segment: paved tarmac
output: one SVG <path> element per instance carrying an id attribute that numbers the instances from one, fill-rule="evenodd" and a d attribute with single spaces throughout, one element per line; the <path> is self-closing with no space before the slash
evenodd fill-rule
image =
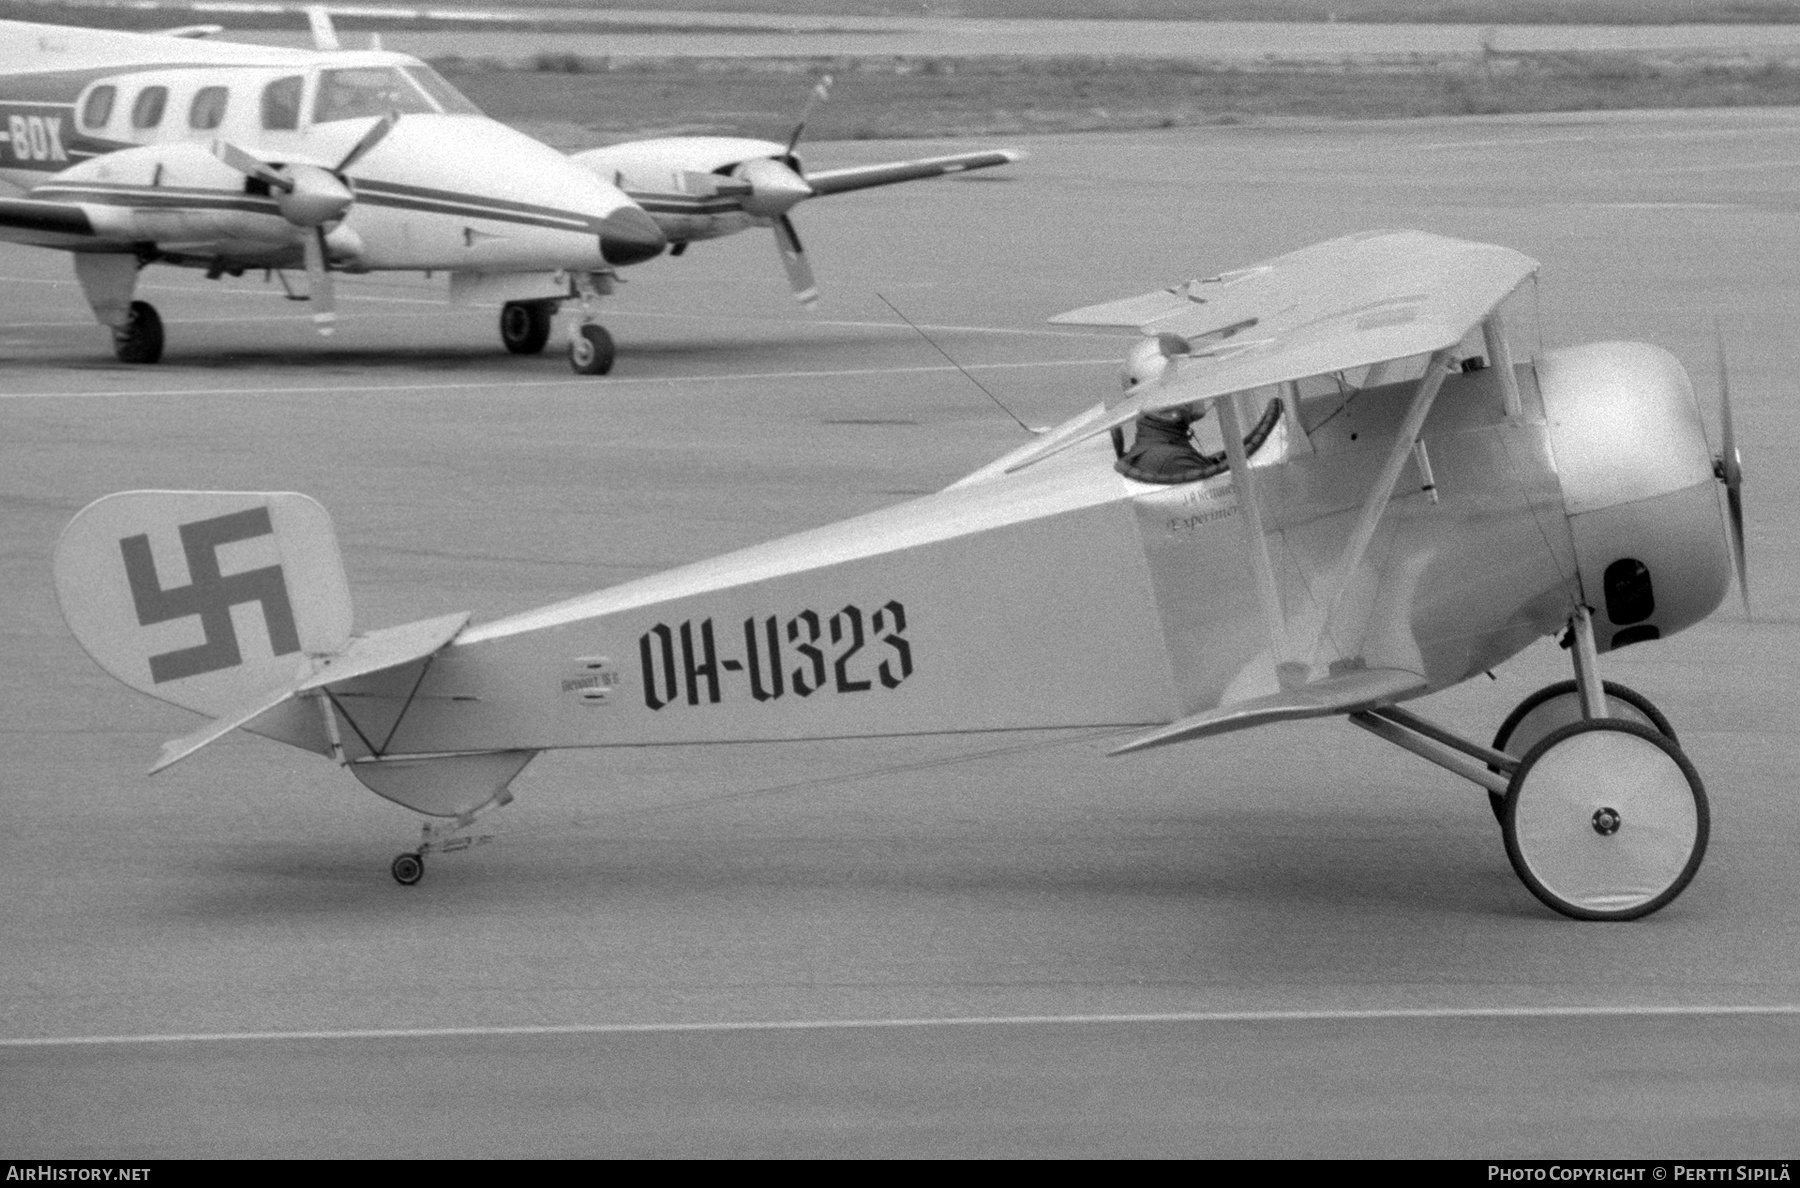
<path id="1" fill-rule="evenodd" d="M 1800 478 L 1788 378 L 1799 371 L 1800 113 L 1708 111 L 1202 130 L 1040 139 L 1016 170 L 819 201 L 797 212 L 827 300 L 815 318 L 792 308 L 773 246 L 754 234 L 635 269 L 607 319 L 622 348 L 613 378 L 577 380 L 559 356 L 506 357 L 487 314 L 441 309 L 411 282 L 346 281 L 340 334 L 327 344 L 262 284 L 152 269 L 143 292 L 169 320 L 169 355 L 154 369 L 115 365 L 60 256 L 0 247 L 0 904 L 0 1153 L 25 1157 L 214 1154 L 1415 1154 L 1789 1157 L 1800 1122 L 1800 813 L 1792 793 L 1800 683 Z M 63 630 L 48 575 L 56 532 L 88 500 L 127 487 L 290 488 L 317 495 L 334 513 L 363 627 L 467 609 L 488 618 L 942 487 L 1024 436 L 875 295 L 891 300 L 1028 423 L 1067 416 L 1111 385 L 1124 340 L 1044 326 L 1047 315 L 1374 226 L 1409 226 L 1506 243 L 1544 261 L 1540 285 L 1512 312 L 1519 352 L 1612 336 L 1657 341 L 1683 357 L 1713 407 L 1713 317 L 1722 327 L 1747 463 L 1755 621 L 1734 602 L 1685 635 L 1606 658 L 1606 671 L 1658 699 L 1708 784 L 1715 824 L 1708 862 L 1674 906 L 1633 925 L 1583 925 L 1551 915 L 1513 877 L 1482 793 L 1339 722 L 1284 726 L 1114 761 L 1089 733 L 544 755 L 525 772 L 489 846 L 441 859 L 409 890 L 385 871 L 417 824 L 316 757 L 239 735 L 150 780 L 155 745 L 195 720 L 116 686 Z M 1549 643 L 1419 708 L 1478 736 L 1566 664 Z M 817 167 L 940 149 L 925 143 L 816 146 Z"/>

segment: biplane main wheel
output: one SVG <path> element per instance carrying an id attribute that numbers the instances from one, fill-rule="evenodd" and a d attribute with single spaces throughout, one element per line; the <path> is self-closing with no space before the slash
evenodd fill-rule
<path id="1" fill-rule="evenodd" d="M 1525 699 L 1507 716 L 1496 733 L 1491 747 L 1521 757 L 1555 729 L 1584 720 L 1576 681 L 1572 679 L 1545 686 Z M 1675 732 L 1667 719 L 1647 697 L 1628 687 L 1613 681 L 1603 681 L 1609 715 L 1620 720 L 1637 722 L 1657 730 L 1672 742 L 1678 742 Z M 1503 794 L 1489 791 L 1490 802 L 1497 820 L 1503 820 L 1505 798 Z"/>
<path id="2" fill-rule="evenodd" d="M 589 323 L 581 326 L 571 342 L 570 362 L 573 370 L 580 375 L 606 375 L 613 365 L 615 350 L 611 336 L 601 325 Z"/>
<path id="3" fill-rule="evenodd" d="M 512 354 L 527 355 L 541 353 L 549 338 L 556 305 L 553 301 L 506 302 L 499 316 L 500 336 L 507 350 Z"/>
<path id="4" fill-rule="evenodd" d="M 159 314 L 151 304 L 141 301 L 134 301 L 130 304 L 127 324 L 112 330 L 116 359 L 129 364 L 154 364 L 160 360 L 164 346 L 164 332 Z"/>
<path id="5" fill-rule="evenodd" d="M 391 873 L 396 882 L 404 886 L 416 885 L 423 878 L 424 868 L 422 856 L 416 853 L 407 852 L 401 854 L 394 859 L 390 868 Z"/>
<path id="6" fill-rule="evenodd" d="M 1587 920 L 1627 920 L 1650 914 L 1674 899 L 1691 880 L 1704 855 L 1709 834 L 1709 812 L 1703 786 L 1693 766 L 1672 740 L 1650 726 L 1618 719 L 1581 721 L 1552 730 L 1526 754 L 1508 787 L 1502 824 L 1507 854 L 1518 876 L 1539 900 L 1564 915 Z"/>

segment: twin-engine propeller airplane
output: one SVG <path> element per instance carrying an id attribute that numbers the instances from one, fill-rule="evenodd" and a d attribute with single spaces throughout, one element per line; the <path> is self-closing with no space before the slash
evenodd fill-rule
<path id="1" fill-rule="evenodd" d="M 809 301 L 817 291 L 787 211 L 805 197 L 1007 163 L 1019 153 L 977 153 L 803 175 L 790 143 L 680 137 L 620 146 L 572 158 L 490 119 L 426 64 L 404 54 L 341 49 L 324 10 L 312 10 L 316 49 L 300 50 L 203 41 L 211 27 L 157 35 L 0 21 L 0 239 L 73 252 L 77 277 L 98 321 L 112 329 L 119 360 L 154 364 L 165 348 L 162 319 L 152 304 L 135 298 L 138 273 L 152 262 L 202 269 L 213 279 L 250 270 L 304 269 L 315 324 L 323 335 L 335 328 L 334 272 L 446 272 L 452 303 L 501 305 L 500 338 L 513 354 L 542 351 L 562 303 L 578 301 L 582 317 L 569 325 L 570 363 L 579 374 L 606 374 L 614 363 L 614 342 L 595 318 L 621 267 L 757 224 L 773 226 L 796 287 Z M 625 193 L 616 182 L 638 187 L 651 212 Z"/>
<path id="2" fill-rule="evenodd" d="M 84 294 L 124 362 L 153 363 L 163 354 L 164 330 L 156 308 L 134 297 L 139 270 L 154 262 L 203 269 L 213 278 L 252 269 L 305 268 L 314 320 L 323 334 L 335 325 L 333 271 L 448 271 L 452 300 L 476 301 L 544 290 L 546 276 L 564 275 L 584 301 L 585 318 L 571 333 L 576 370 L 604 371 L 611 361 L 611 340 L 591 317 L 616 268 L 655 257 L 667 243 L 656 223 L 618 188 L 545 145 L 487 118 L 428 66 L 409 56 L 378 51 L 300 50 L 216 43 L 191 38 L 0 22 L 0 196 L 0 237 L 71 252 Z"/>
<path id="3" fill-rule="evenodd" d="M 1639 695 L 1600 679 L 1598 654 L 1672 634 L 1708 616 L 1729 589 L 1734 539 L 1742 578 L 1741 474 L 1727 419 L 1722 458 L 1712 457 L 1687 373 L 1670 353 L 1642 343 L 1596 343 L 1513 364 L 1497 309 L 1538 264 L 1508 249 L 1410 231 L 1342 238 L 1218 277 L 1061 316 L 1057 321 L 1140 327 L 1128 391 L 932 496 L 513 617 L 472 626 L 466 613 L 357 634 L 328 515 L 297 493 L 133 492 L 103 497 L 73 519 L 56 549 L 55 578 L 66 622 L 93 659 L 126 685 L 214 719 L 162 751 L 158 771 L 239 727 L 335 758 L 374 792 L 428 816 L 421 845 L 392 863 L 401 884 L 419 881 L 425 855 L 468 847 L 477 816 L 512 799 L 507 786 L 540 749 L 823 739 L 1080 727 L 1147 727 L 1116 754 L 1287 720 L 1338 715 L 1467 779 L 1497 798 L 1509 859 L 1530 890 L 1556 911 L 1592 920 L 1638 917 L 1669 903 L 1692 878 L 1706 847 L 1709 815 L 1701 781 L 1663 717 Z M 1558 631 L 1567 641 L 1576 679 L 1527 698 L 1488 745 L 1459 736 L 1400 704 L 1464 681 Z M 1223 456 L 1198 455 L 1189 482 L 1140 482 L 1108 444 L 1108 429 L 1175 410 L 1216 409 Z M 1726 482 L 1733 515 L 1725 531 L 1714 475 Z"/>

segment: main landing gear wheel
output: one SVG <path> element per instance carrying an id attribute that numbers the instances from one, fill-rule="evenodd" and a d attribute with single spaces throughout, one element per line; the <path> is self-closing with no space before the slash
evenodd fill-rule
<path id="1" fill-rule="evenodd" d="M 1492 743 L 1493 749 L 1521 757 L 1556 729 L 1584 720 L 1576 680 L 1567 680 L 1544 687 L 1523 700 L 1502 723 Z M 1603 681 L 1610 718 L 1639 723 L 1658 731 L 1673 743 L 1678 742 L 1675 732 L 1667 719 L 1647 697 L 1628 687 L 1612 681 Z M 1489 797 L 1496 819 L 1503 820 L 1505 796 L 1489 791 Z"/>
<path id="2" fill-rule="evenodd" d="M 416 853 L 407 852 L 401 854 L 394 859 L 390 868 L 392 876 L 396 882 L 404 886 L 416 885 L 423 878 L 424 868 L 422 856 Z"/>
<path id="3" fill-rule="evenodd" d="M 115 353 L 119 361 L 130 364 L 154 364 L 160 360 L 164 346 L 164 332 L 159 314 L 151 304 L 141 301 L 133 301 L 130 306 L 126 325 L 112 329 Z"/>
<path id="4" fill-rule="evenodd" d="M 499 319 L 500 336 L 507 350 L 512 354 L 527 355 L 540 353 L 544 349 L 551 332 L 551 325 L 556 309 L 556 303 L 552 301 L 507 302 L 502 308 Z"/>
<path id="5" fill-rule="evenodd" d="M 1673 900 L 1687 886 L 1703 859 L 1709 835 L 1709 808 L 1698 773 L 1672 740 L 1649 725 L 1617 719 L 1581 721 L 1554 729 L 1527 752 L 1508 786 L 1502 823 L 1507 855 L 1519 877 L 1539 900 L 1564 915 L 1587 920 L 1627 920 L 1650 914 Z"/>
<path id="6" fill-rule="evenodd" d="M 588 323 L 579 327 L 578 332 L 571 341 L 570 364 L 575 373 L 586 375 L 605 375 L 611 370 L 615 354 L 614 343 L 609 333 L 599 324 Z"/>

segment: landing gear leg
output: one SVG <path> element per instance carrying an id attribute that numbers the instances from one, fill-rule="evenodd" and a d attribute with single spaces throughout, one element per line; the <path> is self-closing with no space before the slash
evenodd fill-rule
<path id="1" fill-rule="evenodd" d="M 598 298 L 611 290 L 610 278 L 603 274 L 580 274 L 574 282 L 582 307 L 582 321 L 570 328 L 570 362 L 573 370 L 580 375 L 604 375 L 610 372 L 615 356 L 613 340 L 606 330 L 594 320 Z"/>
<path id="2" fill-rule="evenodd" d="M 1576 679 L 1538 691 L 1510 714 L 1491 747 L 1482 746 L 1399 707 L 1384 706 L 1350 715 L 1350 721 L 1485 788 L 1497 803 L 1509 862 L 1534 896 L 1558 913 L 1583 920 L 1628 920 L 1648 915 L 1674 900 L 1690 882 L 1704 857 L 1711 824 L 1708 803 L 1699 775 L 1679 747 L 1665 717 L 1642 695 L 1600 679 L 1591 622 L 1584 607 L 1569 620 Z"/>
<path id="3" fill-rule="evenodd" d="M 112 330 L 116 357 L 122 362 L 130 364 L 154 364 L 160 360 L 164 346 L 164 332 L 159 314 L 151 304 L 143 301 L 134 301 L 130 303 L 127 321 Z"/>
<path id="4" fill-rule="evenodd" d="M 1644 698 L 1619 698 L 1630 708 L 1624 717 L 1611 713 L 1615 691 L 1600 679 L 1591 616 L 1579 605 L 1569 620 L 1570 648 L 1581 720 L 1555 727 L 1523 753 L 1501 804 L 1501 823 L 1509 860 L 1528 889 L 1543 903 L 1562 914 L 1588 920 L 1626 920 L 1649 914 L 1675 898 L 1693 877 L 1703 859 L 1709 835 L 1709 806 L 1698 773 L 1680 749 L 1665 718 Z"/>

